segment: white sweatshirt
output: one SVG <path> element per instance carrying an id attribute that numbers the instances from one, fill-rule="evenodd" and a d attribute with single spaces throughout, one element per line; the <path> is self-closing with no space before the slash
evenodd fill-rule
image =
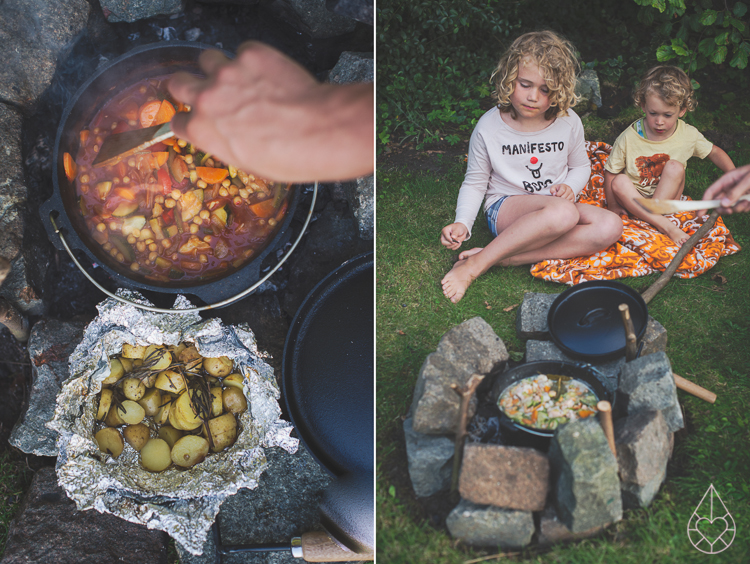
<path id="1" fill-rule="evenodd" d="M 556 119 L 544 130 L 532 132 L 520 132 L 511 128 L 503 121 L 499 109 L 493 107 L 480 118 L 471 136 L 468 155 L 467 171 L 459 192 L 455 221 L 464 224 L 470 233 L 481 203 L 485 198 L 485 211 L 503 195 L 522 195 L 527 194 L 550 195 L 549 187 L 559 184 L 568 184 L 577 196 L 587 184 L 591 173 L 590 163 L 584 143 L 584 131 L 581 120 L 572 110 L 568 110 L 568 115 Z"/>

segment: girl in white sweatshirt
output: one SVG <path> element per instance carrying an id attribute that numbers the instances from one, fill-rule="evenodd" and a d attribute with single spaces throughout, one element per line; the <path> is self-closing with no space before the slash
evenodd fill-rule
<path id="1" fill-rule="evenodd" d="M 495 238 L 487 247 L 463 251 L 453 268 L 442 280 L 443 293 L 454 303 L 460 301 L 472 281 L 495 265 L 503 266 L 529 264 L 548 259 L 563 259 L 590 255 L 608 247 L 620 238 L 623 227 L 620 217 L 605 209 L 575 202 L 589 180 L 590 164 L 584 144 L 584 131 L 580 118 L 570 109 L 578 100 L 574 92 L 578 65 L 572 45 L 550 31 L 527 33 L 516 39 L 502 58 L 493 74 L 498 105 L 480 118 L 470 140 L 467 171 L 459 193 L 455 222 L 442 229 L 441 244 L 454 251 L 470 237 L 474 219 L 483 200 L 489 228 Z"/>

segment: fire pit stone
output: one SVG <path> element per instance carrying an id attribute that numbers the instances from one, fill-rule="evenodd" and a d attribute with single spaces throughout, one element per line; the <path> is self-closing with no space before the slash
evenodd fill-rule
<path id="1" fill-rule="evenodd" d="M 452 536 L 474 546 L 499 546 L 506 549 L 517 549 L 525 547 L 530 543 L 535 530 L 532 512 L 503 509 L 496 507 L 476 504 L 462 499 L 447 517 L 446 524 Z"/>
<path id="2" fill-rule="evenodd" d="M 455 433 L 460 405 L 459 397 L 451 388 L 452 383 L 462 388 L 474 373 L 487 375 L 502 370 L 509 358 L 505 345 L 492 329 L 490 325 L 480 317 L 475 317 L 460 324 L 446 332 L 441 339 L 435 352 L 427 356 L 418 376 L 411 410 L 414 431 L 429 434 L 440 434 Z M 470 408 L 470 418 L 474 410 Z"/>
<path id="3" fill-rule="evenodd" d="M 538 542 L 540 546 L 547 546 L 558 543 L 578 540 L 594 536 L 600 533 L 604 527 L 598 526 L 583 532 L 573 533 L 561 522 L 553 505 L 548 505 L 545 509 L 541 516 L 539 527 Z"/>
<path id="4" fill-rule="evenodd" d="M 467 444 L 464 448 L 459 484 L 459 491 L 463 499 L 478 504 L 486 504 L 504 508 L 526 511 L 540 511 L 544 509 L 549 483 L 549 463 L 547 457 L 536 449 L 486 444 Z"/>
<path id="5" fill-rule="evenodd" d="M 647 410 L 638 412 L 615 422 L 615 439 L 624 508 L 649 507 L 666 477 L 667 464 L 671 454 L 673 439 L 673 434 L 669 432 L 666 422 L 660 411 Z"/>
<path id="6" fill-rule="evenodd" d="M 20 253 L 23 234 L 24 223 L 21 208 L 25 202 L 27 190 L 23 180 L 22 160 L 20 135 L 22 119 L 21 113 L 10 106 L 0 103 L 0 137 L 3 141 L 4 153 L 3 157 L 0 161 L 0 257 L 10 261 Z"/>
<path id="7" fill-rule="evenodd" d="M 647 356 L 643 356 L 625 364 L 621 371 L 617 400 L 615 407 L 615 419 L 646 410 L 661 410 L 670 432 L 676 432 L 684 427 L 684 419 L 677 395 L 676 388 L 670 362 L 665 352 L 659 352 Z"/>
<path id="8" fill-rule="evenodd" d="M 427 497 L 448 488 L 451 480 L 452 464 L 455 446 L 453 439 L 443 436 L 428 435 L 414 431 L 412 427 L 412 418 L 407 418 L 403 424 L 406 441 L 406 445 L 409 475 L 417 497 Z"/>
<path id="9" fill-rule="evenodd" d="M 101 0 L 101 7 L 105 18 L 109 22 L 133 22 L 155 16 L 162 15 L 176 14 L 182 11 L 182 0 Z"/>
<path id="10" fill-rule="evenodd" d="M 622 503 L 617 461 L 611 451 L 599 422 L 592 418 L 574 421 L 558 428 L 550 444 L 549 456 L 553 479 L 553 494 L 559 518 L 573 533 L 587 531 L 595 527 L 604 526 L 622 519 Z"/>
<path id="11" fill-rule="evenodd" d="M 277 13 L 299 31 L 318 39 L 327 38 L 351 32 L 355 29 L 356 21 L 348 17 L 329 11 L 326 5 L 326 0 L 275 0 L 269 3 L 269 8 Z"/>
<path id="12" fill-rule="evenodd" d="M 552 304 L 557 297 L 557 294 L 535 293 L 529 292 L 524 294 L 523 301 L 517 312 L 516 323 L 516 330 L 520 340 L 526 340 L 532 339 L 536 340 L 550 340 L 549 328 L 547 321 L 548 312 Z"/>

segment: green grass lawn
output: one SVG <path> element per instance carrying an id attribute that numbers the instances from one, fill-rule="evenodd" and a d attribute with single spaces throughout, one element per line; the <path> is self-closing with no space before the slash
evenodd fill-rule
<path id="1" fill-rule="evenodd" d="M 721 259 L 714 268 L 696 279 L 674 279 L 649 303 L 649 313 L 669 331 L 667 352 L 675 372 L 718 394 L 714 406 L 678 391 L 686 418 L 686 429 L 678 433 L 666 483 L 649 509 L 626 511 L 622 521 L 609 527 L 601 537 L 543 550 L 534 548 L 500 557 L 499 561 L 546 563 L 627 563 L 750 562 L 750 388 L 750 214 L 739 214 L 723 218 L 743 251 Z M 376 197 L 377 211 L 377 556 L 379 564 L 461 563 L 499 553 L 495 550 L 471 549 L 451 538 L 444 527 L 415 496 L 408 480 L 402 422 L 410 407 L 415 380 L 426 355 L 435 350 L 441 336 L 454 325 L 478 315 L 485 319 L 505 343 L 513 359 L 520 360 L 525 346 L 515 335 L 516 312 L 525 292 L 559 293 L 567 287 L 530 277 L 529 267 L 495 268 L 477 280 L 458 304 L 452 304 L 443 296 L 438 282 L 451 267 L 451 253 L 439 244 L 440 229 L 453 221 L 457 192 L 465 170 L 458 164 L 447 174 L 414 174 L 404 170 L 378 172 Z M 735 519 L 737 531 L 733 544 L 724 552 L 708 557 L 691 546 L 686 531 L 689 517 L 712 483 Z M 692 160 L 688 166 L 687 194 L 697 199 L 720 172 L 708 161 Z M 750 144 L 745 140 L 725 148 L 737 165 L 750 162 Z M 482 214 L 475 225 L 471 246 L 487 244 L 490 236 Z M 621 280 L 641 292 L 651 285 L 659 275 Z M 711 278 L 720 273 L 727 283 Z"/>

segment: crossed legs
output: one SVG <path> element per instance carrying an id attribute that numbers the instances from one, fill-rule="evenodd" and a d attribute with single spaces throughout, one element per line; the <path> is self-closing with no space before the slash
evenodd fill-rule
<path id="1" fill-rule="evenodd" d="M 456 304 L 462 298 L 470 284 L 479 276 L 495 265 L 503 266 L 529 264 L 548 259 L 562 259 L 591 255 L 609 246 L 619 239 L 623 226 L 620 216 L 596 206 L 574 203 L 562 198 L 551 196 L 514 196 L 507 199 L 500 208 L 497 220 L 498 236 L 484 248 L 477 248 L 465 251 L 459 255 L 459 260 L 441 281 L 444 295 Z"/>

